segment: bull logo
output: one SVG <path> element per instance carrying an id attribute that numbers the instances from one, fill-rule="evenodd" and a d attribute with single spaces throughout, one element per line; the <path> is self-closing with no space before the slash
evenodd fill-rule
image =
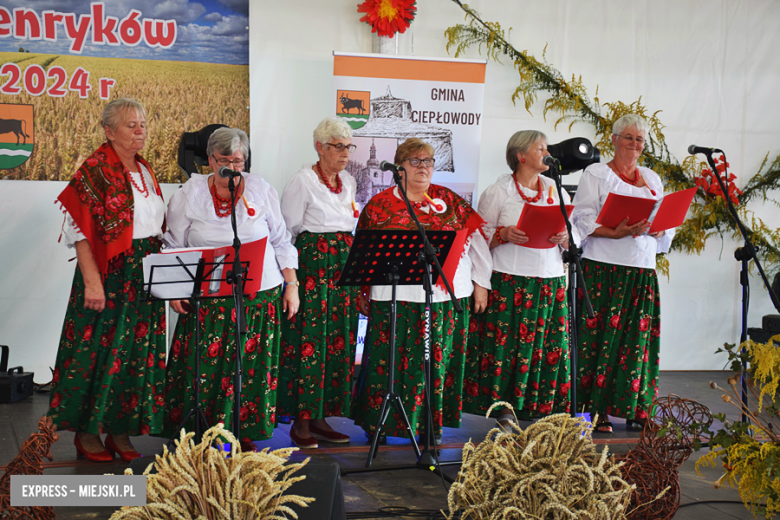
<path id="1" fill-rule="evenodd" d="M 9 104 L 0 104 L 0 170 L 16 168 L 26 162 L 32 154 L 34 147 L 34 110 L 33 105 Z"/>
<path id="2" fill-rule="evenodd" d="M 350 126 L 354 129 L 360 128 L 368 122 L 370 111 L 370 92 L 359 91 L 337 90 L 337 107 L 336 112 L 337 116 L 345 118 Z"/>
<path id="3" fill-rule="evenodd" d="M 364 114 L 365 110 L 363 106 L 363 100 L 359 99 L 351 99 L 346 95 L 342 95 L 340 98 L 340 102 L 342 106 L 342 112 L 349 113 L 350 109 L 354 108 L 358 110 L 360 114 Z"/>

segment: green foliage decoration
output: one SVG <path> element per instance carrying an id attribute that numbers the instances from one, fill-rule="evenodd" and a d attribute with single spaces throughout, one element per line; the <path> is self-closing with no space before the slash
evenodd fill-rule
<path id="1" fill-rule="evenodd" d="M 729 421 L 724 413 L 712 415 L 723 425 L 716 432 L 708 431 L 703 432 L 709 439 L 709 451 L 696 462 L 697 473 L 703 467 L 723 467 L 724 473 L 713 485 L 717 488 L 726 485 L 737 489 L 744 504 L 754 515 L 769 518 L 780 512 L 780 403 L 777 391 L 780 379 L 780 335 L 775 335 L 766 344 L 748 340 L 741 345 L 727 344 L 716 352 L 727 352 L 733 375 L 727 379 L 728 388 L 723 388 L 714 382 L 709 383 L 712 388 L 721 392 L 723 401 L 734 405 L 749 421 Z M 741 379 L 743 365 L 750 367 L 745 374 L 746 391 L 743 403 Z M 676 426 L 673 421 L 666 426 L 672 429 Z"/>
<path id="2" fill-rule="evenodd" d="M 615 153 L 611 140 L 612 124 L 628 112 L 642 116 L 650 126 L 645 149 L 639 163 L 654 170 L 663 180 L 667 193 L 698 186 L 708 172 L 709 166 L 690 155 L 680 164 L 669 152 L 663 132 L 664 125 L 659 118 L 660 111 L 650 112 L 639 99 L 629 104 L 620 101 L 601 103 L 598 96 L 598 87 L 592 101 L 580 77 L 573 76 L 568 82 L 559 71 L 546 61 L 546 45 L 540 61 L 526 51 L 519 51 L 508 41 L 511 28 L 507 31 L 497 22 L 483 21 L 479 13 L 458 0 L 451 0 L 465 12 L 466 23 L 445 29 L 447 51 L 459 57 L 475 46 L 490 59 L 500 63 L 503 58 L 510 59 L 519 76 L 519 84 L 512 95 L 514 105 L 522 99 L 524 107 L 531 115 L 531 108 L 542 95 L 546 96 L 542 115 L 546 121 L 548 114 L 556 116 L 555 129 L 562 123 L 568 123 L 570 132 L 574 123 L 586 123 L 594 127 L 596 144 L 602 155 L 610 156 Z M 759 258 L 767 273 L 777 272 L 780 268 L 780 230 L 770 228 L 746 206 L 751 201 L 768 202 L 780 206 L 776 200 L 770 197 L 770 192 L 780 188 L 780 154 L 770 164 L 768 153 L 758 172 L 747 181 L 735 207 L 758 251 Z M 699 188 L 691 206 L 691 215 L 677 230 L 670 250 L 693 254 L 700 254 L 709 238 L 729 236 L 740 241 L 740 233 L 723 198 Z M 657 269 L 668 276 L 669 263 L 664 254 L 657 256 Z"/>

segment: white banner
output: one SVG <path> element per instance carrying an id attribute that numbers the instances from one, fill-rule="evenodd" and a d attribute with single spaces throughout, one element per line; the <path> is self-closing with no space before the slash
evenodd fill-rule
<path id="1" fill-rule="evenodd" d="M 372 196 L 395 184 L 391 172 L 381 171 L 380 161 L 394 162 L 395 149 L 408 138 L 416 136 L 434 147 L 435 168 L 432 183 L 449 187 L 473 205 L 476 201 L 479 161 L 486 61 L 437 58 L 424 58 L 367 54 L 334 53 L 334 79 L 333 94 L 335 115 L 346 119 L 353 129 L 352 143 L 358 146 L 352 154 L 347 169 L 357 180 L 356 200 L 361 208 Z M 361 316 L 356 347 L 356 363 L 361 364 L 367 321 Z"/>
<path id="2" fill-rule="evenodd" d="M 477 187 L 486 62 L 482 60 L 404 57 L 383 55 L 334 53 L 334 113 L 345 118 L 353 128 L 353 142 L 358 148 L 352 155 L 348 170 L 357 179 L 357 201 L 361 206 L 377 193 L 392 185 L 392 174 L 379 169 L 380 161 L 392 162 L 396 148 L 407 138 L 418 137 L 435 147 L 435 166 L 433 183 L 447 186 L 470 202 L 474 201 Z"/>

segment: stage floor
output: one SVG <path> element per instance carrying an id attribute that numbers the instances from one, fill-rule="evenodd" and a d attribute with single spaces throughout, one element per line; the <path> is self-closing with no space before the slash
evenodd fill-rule
<path id="1" fill-rule="evenodd" d="M 342 482 L 347 512 L 372 512 L 382 507 L 391 506 L 426 509 L 447 509 L 447 493 L 441 479 L 433 473 L 417 470 L 399 470 L 344 475 Z M 0 405 L 0 472 L 18 453 L 24 440 L 37 429 L 37 423 L 48 407 L 48 394 L 36 394 L 18 403 Z M 714 413 L 722 412 L 732 419 L 739 418 L 735 408 L 721 400 L 720 393 L 708 387 L 711 380 L 724 386 L 728 372 L 661 372 L 660 395 L 674 394 L 704 403 Z M 351 435 L 351 443 L 345 446 L 322 442 L 320 449 L 297 452 L 292 458 L 301 459 L 311 455 L 313 461 L 337 463 L 343 469 L 365 467 L 369 444 L 362 430 L 347 419 L 328 419 L 335 429 Z M 53 463 L 45 462 L 45 475 L 109 474 L 121 474 L 128 465 L 117 458 L 118 463 L 99 464 L 76 460 L 72 432 L 65 431 L 52 447 Z M 714 489 L 712 483 L 723 474 L 719 469 L 707 469 L 701 477 L 694 471 L 694 463 L 702 452 L 693 454 L 680 470 L 680 480 L 683 504 L 699 501 L 716 500 L 722 501 L 739 500 L 738 492 L 729 488 Z M 459 459 L 463 443 L 471 440 L 479 442 L 496 423 L 486 418 L 464 414 L 461 429 L 445 428 L 440 460 L 447 461 Z M 703 504 L 680 508 L 675 518 L 680 520 L 747 519 L 753 518 L 741 504 Z M 389 438 L 387 446 L 381 446 L 373 467 L 414 464 L 416 458 L 408 439 Z M 594 433 L 594 440 L 600 445 L 608 445 L 610 452 L 624 453 L 633 446 L 639 436 L 638 432 L 627 430 L 623 420 L 613 420 L 615 432 L 611 435 Z M 116 508 L 98 507 L 57 507 L 55 511 L 59 520 L 108 519 Z M 135 448 L 151 463 L 167 440 L 146 436 L 134 439 Z M 280 425 L 271 440 L 257 443 L 259 447 L 280 448 L 290 446 L 289 425 Z M 444 473 L 455 477 L 460 466 L 444 467 Z"/>

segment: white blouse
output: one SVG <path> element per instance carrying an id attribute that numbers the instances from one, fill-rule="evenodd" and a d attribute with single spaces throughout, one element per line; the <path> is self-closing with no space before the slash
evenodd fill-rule
<path id="1" fill-rule="evenodd" d="M 464 253 L 461 257 L 453 278 L 452 289 L 458 299 L 471 296 L 475 283 L 487 289 L 491 289 L 492 260 L 487 242 L 477 229 L 467 240 Z M 398 285 L 396 295 L 397 301 L 425 303 L 425 292 L 422 285 Z M 392 286 L 388 285 L 380 286 L 371 286 L 370 299 L 380 301 L 390 301 L 392 297 Z M 450 300 L 450 296 L 445 289 L 435 285 L 433 293 L 432 302 L 437 303 Z M 420 209 L 426 213 L 430 211 L 430 204 Z M 401 198 L 396 187 L 393 192 L 397 197 Z"/>
<path id="2" fill-rule="evenodd" d="M 162 236 L 162 227 L 165 215 L 165 205 L 163 199 L 155 192 L 154 183 L 151 175 L 143 164 L 138 163 L 142 172 L 129 172 L 135 182 L 131 182 L 134 201 L 133 228 L 133 239 L 140 239 L 154 236 L 158 237 Z M 70 248 L 74 247 L 76 242 L 87 239 L 78 229 L 70 214 L 67 212 L 63 229 L 63 236 L 65 244 Z M 146 197 L 134 185 L 142 186 L 142 175 L 149 193 Z"/>
<path id="3" fill-rule="evenodd" d="M 357 221 L 352 204 L 356 193 L 356 181 L 346 170 L 338 173 L 342 183 L 342 191 L 338 194 L 333 193 L 320 181 L 317 173 L 312 169 L 314 165 L 305 165 L 295 173 L 283 190 L 281 201 L 282 214 L 294 243 L 300 233 L 307 231 L 313 233 L 353 232 Z"/>
<path id="4" fill-rule="evenodd" d="M 644 167 L 638 167 L 647 185 L 639 188 L 622 181 L 607 164 L 597 163 L 589 166 L 582 174 L 574 200 L 575 209 L 572 215 L 572 222 L 582 237 L 583 257 L 600 262 L 634 267 L 655 268 L 656 264 L 655 255 L 660 252 L 668 252 L 674 235 L 674 229 L 668 229 L 659 239 L 646 234 L 636 237 L 628 236 L 618 239 L 588 236 L 598 227 L 596 220 L 610 192 L 637 197 L 659 200 L 663 197 L 663 187 L 660 177 L 653 171 Z"/>
<path id="5" fill-rule="evenodd" d="M 249 203 L 256 211 L 255 216 L 250 217 L 244 204 L 240 200 L 236 206 L 236 216 L 238 235 L 243 244 L 268 237 L 264 260 L 261 290 L 269 290 L 284 282 L 280 270 L 286 268 L 298 269 L 298 256 L 296 248 L 292 244 L 280 208 L 276 190 L 257 174 L 244 174 L 245 189 L 244 195 Z M 195 174 L 171 197 L 168 207 L 167 230 L 163 238 L 166 248 L 203 247 L 218 247 L 232 245 L 233 237 L 230 217 L 218 217 L 208 185 L 208 176 Z"/>
<path id="6" fill-rule="evenodd" d="M 546 249 L 530 248 L 511 243 L 499 245 L 491 250 L 494 271 L 519 276 L 547 278 L 564 276 L 564 269 L 561 248 L 557 246 Z M 496 182 L 485 190 L 479 200 L 479 213 L 487 222 L 485 230 L 490 240 L 498 226 L 515 226 L 526 203 L 518 192 L 512 174 L 504 174 L 499 177 Z M 559 200 L 554 180 L 540 175 L 543 187 L 542 197 L 532 205 L 559 207 Z M 531 198 L 537 195 L 537 191 L 519 185 L 526 197 Z M 565 204 L 571 203 L 568 193 L 564 189 L 563 196 Z M 547 202 L 551 186 L 553 190 L 553 204 Z M 575 242 L 579 242 L 578 232 L 572 227 Z"/>

